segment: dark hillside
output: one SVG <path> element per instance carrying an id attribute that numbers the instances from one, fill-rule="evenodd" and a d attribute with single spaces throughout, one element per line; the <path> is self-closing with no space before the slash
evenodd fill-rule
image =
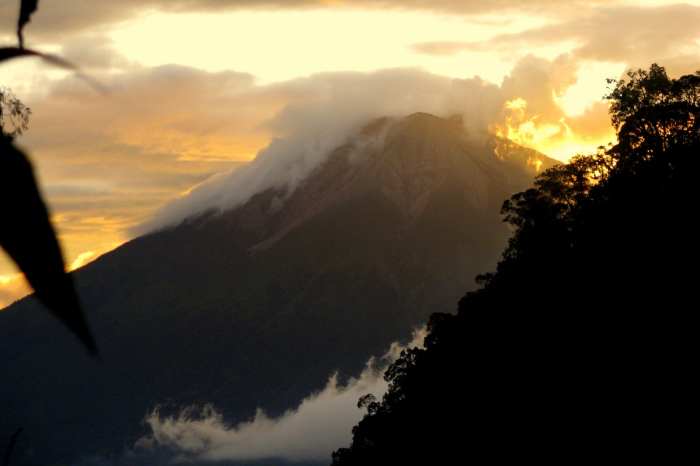
<path id="1" fill-rule="evenodd" d="M 538 177 L 535 187 L 513 196 L 502 208 L 507 220 L 516 230 L 494 274 L 483 276 L 481 289 L 465 294 L 456 315 L 433 314 L 425 350 L 410 350 L 385 374 L 392 386 L 383 400 L 369 405 L 368 414 L 355 429 L 352 446 L 335 452 L 333 465 L 448 464 L 459 458 L 461 463 L 502 463 L 530 461 L 547 464 L 611 462 L 681 462 L 695 451 L 692 424 L 697 414 L 695 370 L 697 363 L 697 178 L 700 167 L 700 73 L 673 80 L 656 64 L 650 70 L 631 73 L 628 81 L 620 81 L 611 95 L 611 115 L 620 143 L 593 156 L 574 158 L 569 164 L 552 168 Z"/>

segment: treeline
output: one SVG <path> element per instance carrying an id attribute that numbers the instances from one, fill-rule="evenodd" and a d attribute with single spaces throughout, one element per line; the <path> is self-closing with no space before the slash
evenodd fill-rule
<path id="1" fill-rule="evenodd" d="M 503 215 L 515 231 L 494 274 L 479 276 L 480 288 L 461 299 L 457 314 L 433 314 L 424 348 L 407 351 L 384 375 L 391 387 L 381 401 L 365 399 L 360 403 L 368 409 L 365 418 L 354 428 L 352 445 L 334 452 L 333 466 L 366 465 L 495 463 L 526 460 L 542 462 L 661 460 L 667 463 L 686 457 L 695 441 L 691 427 L 697 417 L 696 389 L 697 347 L 698 207 L 700 140 L 700 72 L 672 80 L 659 65 L 629 73 L 627 79 L 616 81 L 609 95 L 611 120 L 617 131 L 618 143 L 588 156 L 579 156 L 540 175 L 533 188 L 515 195 L 503 205 Z"/>

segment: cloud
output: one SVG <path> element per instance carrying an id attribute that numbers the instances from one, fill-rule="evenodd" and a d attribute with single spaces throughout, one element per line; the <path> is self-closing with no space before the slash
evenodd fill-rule
<path id="1" fill-rule="evenodd" d="M 185 67 L 166 66 L 152 69 L 135 67 L 116 73 L 102 69 L 95 72 L 109 90 L 108 96 L 99 95 L 73 77 L 63 79 L 36 93 L 21 97 L 33 110 L 29 131 L 18 141 L 33 158 L 69 257 L 74 257 L 86 250 L 101 252 L 128 239 L 126 229 L 146 220 L 157 207 L 214 174 L 245 162 L 268 141 L 266 134 L 255 127 L 262 121 L 272 116 L 283 103 L 267 102 L 252 95 L 253 79 L 250 75 L 232 72 L 208 73 Z"/>
<path id="2" fill-rule="evenodd" d="M 685 4 L 643 7 L 637 6 L 616 6 L 612 3 L 605 7 L 579 10 L 574 18 L 564 15 L 558 20 L 551 21 L 542 26 L 515 33 L 502 34 L 482 42 L 440 41 L 414 44 L 413 49 L 421 53 L 435 55 L 452 55 L 465 51 L 489 51 L 512 55 L 514 50 L 525 50 L 529 48 L 567 42 L 572 42 L 571 54 L 574 59 L 622 62 L 633 67 L 645 67 L 653 62 L 668 63 L 674 72 L 682 73 L 693 72 L 700 55 L 700 30 L 697 26 L 700 22 L 700 6 Z"/>
<path id="3" fill-rule="evenodd" d="M 344 143 L 370 121 L 379 117 L 400 117 L 420 111 L 446 116 L 456 113 L 464 114 L 466 123 L 473 129 L 484 130 L 499 112 L 502 102 L 498 87 L 476 78 L 468 80 L 454 80 L 415 70 L 388 70 L 372 73 L 327 73 L 259 89 L 256 95 L 272 94 L 289 96 L 288 104 L 262 125 L 273 137 L 272 143 L 259 153 L 252 163 L 227 174 L 218 174 L 159 211 L 152 220 L 139 227 L 135 232 L 142 233 L 175 224 L 196 213 L 211 209 L 226 210 L 241 204 L 257 193 L 269 188 L 291 191 L 310 173 L 321 164 L 332 150 Z"/>
<path id="4" fill-rule="evenodd" d="M 581 64 L 568 54 L 564 54 L 551 61 L 530 55 L 522 58 L 504 79 L 501 88 L 506 100 L 502 113 L 491 127 L 497 134 L 529 147 L 536 148 L 558 159 L 565 160 L 578 153 L 590 153 L 597 147 L 614 141 L 615 135 L 609 121 L 607 102 L 603 100 L 603 83 L 592 87 L 600 98 L 587 105 L 580 114 L 567 115 L 560 104 L 561 97 L 578 82 Z"/>
<path id="5" fill-rule="evenodd" d="M 304 399 L 297 408 L 289 411 L 278 418 L 270 418 L 260 409 L 253 420 L 234 426 L 228 425 L 221 414 L 211 407 L 207 407 L 202 410 L 186 409 L 177 417 L 161 417 L 156 410 L 145 419 L 152 433 L 137 442 L 137 449 L 150 451 L 162 449 L 174 451 L 182 461 L 204 461 L 282 459 L 292 461 L 328 461 L 333 450 L 350 443 L 352 427 L 362 418 L 363 412 L 357 405 L 359 398 L 366 394 L 372 394 L 379 399 L 387 391 L 387 383 L 383 378 L 383 371 L 398 358 L 403 349 L 422 346 L 426 331 L 422 329 L 415 332 L 412 340 L 406 347 L 394 342 L 383 357 L 370 359 L 359 377 L 351 380 L 344 386 L 339 386 L 336 376 L 332 375 L 324 389 Z"/>
<path id="6" fill-rule="evenodd" d="M 115 69 L 123 70 L 136 67 L 136 65 L 115 50 L 111 39 L 105 35 L 99 34 L 91 34 L 89 35 L 73 36 L 62 42 L 63 44 L 58 55 L 71 62 L 79 65 L 81 70 L 90 74 L 96 71 L 101 71 Z"/>
<path id="7" fill-rule="evenodd" d="M 135 17 L 144 12 L 152 11 L 177 12 L 216 12 L 249 9 L 347 9 L 394 9 L 419 10 L 468 15 L 510 11 L 525 11 L 539 13 L 558 14 L 575 9 L 579 11 L 583 8 L 602 4 L 623 3 L 598 0 L 571 0 L 564 5 L 558 0 L 531 0 L 524 2 L 517 0 L 494 0 L 486 2 L 479 0 L 432 0 L 428 2 L 421 0 L 209 0 L 121 0 L 117 2 L 84 0 L 63 0 L 59 2 L 42 2 L 39 9 L 28 26 L 27 38 L 30 43 L 34 40 L 62 40 L 71 35 L 99 31 L 104 28 Z M 4 2 L 0 7 L 0 32 L 9 36 L 14 33 L 18 7 L 15 2 Z"/>
<path id="8" fill-rule="evenodd" d="M 554 95 L 560 95 L 577 81 L 577 65 L 570 55 L 561 55 L 552 61 L 546 60 L 532 55 L 528 55 L 521 59 L 504 79 L 501 86 L 502 91 L 510 99 L 514 97 L 521 98 L 526 101 L 531 112 L 548 121 L 556 121 L 562 116 L 562 112 L 554 99 Z"/>
<path id="9" fill-rule="evenodd" d="M 475 49 L 477 47 L 473 44 L 475 43 L 459 41 L 435 41 L 431 42 L 425 42 L 413 44 L 411 47 L 416 52 L 428 55 L 447 56 L 455 55 L 464 51 Z"/>

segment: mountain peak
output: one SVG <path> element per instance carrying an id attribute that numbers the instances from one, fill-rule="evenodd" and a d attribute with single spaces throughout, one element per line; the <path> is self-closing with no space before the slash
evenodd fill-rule
<path id="1" fill-rule="evenodd" d="M 448 191 L 461 197 L 474 208 L 498 211 L 504 198 L 503 189 L 514 192 L 529 184 L 536 171 L 530 160 L 550 160 L 537 152 L 493 138 L 487 140 L 470 138 L 464 128 L 461 117 L 442 118 L 428 113 L 415 113 L 399 119 L 381 118 L 372 121 L 346 144 L 337 148 L 292 192 L 276 192 L 254 197 L 249 203 L 258 204 L 254 209 L 244 206 L 238 211 L 271 212 L 262 240 L 254 246 L 253 250 L 267 248 L 307 221 L 334 206 L 367 196 L 374 196 L 392 204 L 405 223 L 414 223 L 436 197 Z"/>
<path id="2" fill-rule="evenodd" d="M 457 115 L 449 118 L 442 118 L 429 113 L 418 112 L 409 115 L 399 120 L 396 126 L 398 130 L 411 132 L 416 136 L 435 135 L 447 131 L 455 131 L 458 133 L 463 133 L 463 126 L 461 116 Z"/>
<path id="3" fill-rule="evenodd" d="M 416 112 L 411 114 L 410 114 L 402 119 L 403 121 L 408 122 L 422 122 L 426 123 L 433 122 L 440 122 L 444 121 L 444 119 L 432 114 L 425 112 Z"/>

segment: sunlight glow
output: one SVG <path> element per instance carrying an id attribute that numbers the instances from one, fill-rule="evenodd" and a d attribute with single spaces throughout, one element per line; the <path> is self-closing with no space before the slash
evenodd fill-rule
<path id="1" fill-rule="evenodd" d="M 493 125 L 493 129 L 496 135 L 500 137 L 506 138 L 518 144 L 540 150 L 545 142 L 560 134 L 563 130 L 566 131 L 565 125 L 557 125 L 549 123 L 540 123 L 538 115 L 528 115 L 527 110 L 527 103 L 524 99 L 519 97 L 508 101 L 503 105 L 506 112 L 505 120 L 503 124 L 497 124 Z"/>
<path id="2" fill-rule="evenodd" d="M 1 275 L 0 276 L 0 285 L 7 285 L 18 278 L 21 277 L 21 274 L 3 274 Z"/>
<path id="3" fill-rule="evenodd" d="M 504 103 L 505 117 L 503 123 L 491 125 L 491 130 L 495 135 L 508 139 L 523 146 L 534 149 L 557 160 L 568 161 L 573 155 L 594 153 L 599 146 L 604 146 L 615 140 L 615 134 L 611 126 L 608 132 L 595 135 L 576 134 L 569 125 L 565 117 L 554 123 L 541 121 L 540 116 L 528 114 L 527 102 L 522 98 L 516 98 Z"/>
<path id="4" fill-rule="evenodd" d="M 603 100 L 605 92 L 605 86 L 601 83 L 605 83 L 607 78 L 618 79 L 624 72 L 627 66 L 622 63 L 599 62 L 585 61 L 580 64 L 577 74 L 578 78 L 576 83 L 567 88 L 563 94 L 559 95 L 554 94 L 554 100 L 567 116 L 578 116 L 583 114 L 593 103 Z"/>
<path id="5" fill-rule="evenodd" d="M 87 264 L 96 258 L 97 254 L 93 251 L 87 251 L 78 255 L 71 263 L 68 267 L 68 270 L 71 271 L 78 269 L 83 266 Z"/>
<path id="6" fill-rule="evenodd" d="M 333 10 L 315 10 L 235 11 L 211 14 L 149 12 L 108 32 L 117 50 L 133 61 L 145 66 L 179 63 L 209 71 L 235 70 L 249 72 L 265 83 L 280 81 L 326 71 L 368 71 L 398 67 L 420 67 L 432 72 L 463 78 L 478 75 L 493 82 L 499 82 L 512 65 L 495 54 L 467 53 L 436 57 L 418 53 L 411 47 L 416 43 L 435 41 L 456 42 L 476 42 L 486 40 L 500 34 L 518 32 L 544 24 L 544 19 L 522 15 L 505 18 L 463 17 L 419 11 L 367 11 L 340 8 Z"/>
<path id="7" fill-rule="evenodd" d="M 21 273 L 9 273 L 5 274 L 0 274 L 0 312 L 2 312 L 4 308 L 20 298 L 29 294 L 30 289 L 24 277 Z"/>

